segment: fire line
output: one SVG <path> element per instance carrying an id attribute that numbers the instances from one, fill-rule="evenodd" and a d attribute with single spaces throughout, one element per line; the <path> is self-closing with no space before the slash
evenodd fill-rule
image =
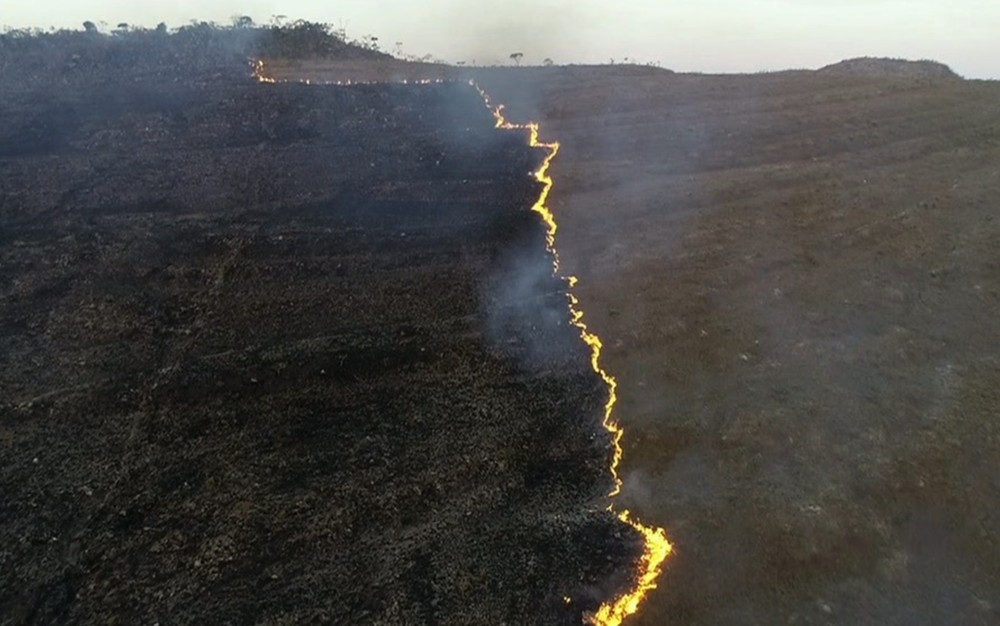
<path id="1" fill-rule="evenodd" d="M 657 581 L 662 572 L 663 563 L 673 550 L 664 529 L 646 525 L 633 518 L 628 510 L 616 511 L 612 502 L 607 509 L 617 513 L 619 519 L 640 533 L 644 539 L 644 552 L 640 560 L 638 574 L 631 591 L 601 605 L 596 613 L 588 617 L 592 626 L 620 626 L 627 617 L 637 612 L 648 593 L 657 587 Z M 558 228 L 555 217 L 547 204 L 554 182 L 548 171 L 561 146 L 558 142 L 543 142 L 540 138 L 540 125 L 535 122 L 516 124 L 505 119 L 503 105 L 493 106 L 486 92 L 472 82 L 494 115 L 497 129 L 528 131 L 530 147 L 547 151 L 546 157 L 533 175 L 542 186 L 542 192 L 531 209 L 540 215 L 546 226 L 546 246 L 553 259 L 553 273 L 560 276 L 560 260 L 555 244 L 555 238 Z M 571 323 L 579 329 L 581 338 L 591 349 L 591 367 L 603 380 L 608 388 L 609 395 L 604 410 L 602 425 L 611 436 L 613 447 L 610 469 L 613 479 L 613 486 L 607 497 L 612 498 L 621 493 L 622 483 L 618 470 L 623 454 L 621 440 L 624 435 L 623 429 L 613 416 L 613 410 L 617 400 L 617 380 L 603 368 L 600 362 L 603 345 L 599 337 L 590 331 L 583 320 L 584 314 L 580 308 L 578 299 L 570 290 L 568 294 L 570 302 Z M 578 282 L 577 277 L 569 276 L 566 280 L 571 290 Z"/>
<path id="2" fill-rule="evenodd" d="M 628 510 L 616 511 L 613 501 L 607 508 L 623 522 L 641 534 L 644 540 L 644 550 L 633 586 L 628 592 L 601 605 L 596 612 L 585 617 L 592 626 L 620 626 L 627 617 L 636 613 L 649 592 L 657 588 L 657 582 L 664 562 L 673 549 L 664 529 L 646 525 L 633 518 Z M 541 165 L 533 173 L 534 179 L 542 185 L 542 190 L 532 209 L 544 222 L 546 229 L 546 248 L 552 259 L 554 276 L 560 276 L 560 261 L 555 239 L 558 228 L 555 218 L 547 203 L 554 183 L 548 171 L 560 148 L 559 142 L 542 142 L 540 136 L 540 125 L 535 122 L 520 124 L 510 122 L 504 117 L 504 105 L 494 106 L 486 92 L 473 81 L 468 81 L 478 92 L 496 120 L 496 129 L 529 132 L 529 147 L 546 150 L 546 155 Z M 623 483 L 618 472 L 623 453 L 621 442 L 625 432 L 613 416 L 613 410 L 617 402 L 617 380 L 603 368 L 600 361 L 603 345 L 599 337 L 590 331 L 583 320 L 584 315 L 577 297 L 570 291 L 579 282 L 575 276 L 567 276 L 570 323 L 580 331 L 580 337 L 591 350 L 590 365 L 608 387 L 608 399 L 605 405 L 602 425 L 612 438 L 612 457 L 609 469 L 614 483 L 607 497 L 613 498 L 621 493 Z M 266 74 L 263 60 L 251 60 L 253 75 L 261 83 L 275 83 L 280 81 Z M 446 81 L 426 80 L 400 81 L 409 84 L 432 84 Z M 363 81 L 337 81 L 329 84 L 343 85 L 370 84 Z M 313 84 L 308 80 L 301 80 L 305 84 Z"/>

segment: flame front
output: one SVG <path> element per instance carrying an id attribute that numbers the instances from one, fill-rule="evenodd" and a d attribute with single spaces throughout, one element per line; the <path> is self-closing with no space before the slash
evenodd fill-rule
<path id="1" fill-rule="evenodd" d="M 592 626 L 620 626 L 627 617 L 635 613 L 649 592 L 657 587 L 657 581 L 662 572 L 662 565 L 673 549 L 662 528 L 645 525 L 633 518 L 627 509 L 617 513 L 618 518 L 641 534 L 644 539 L 644 552 L 640 560 L 638 572 L 632 590 L 600 606 L 596 613 L 586 617 Z M 484 90 L 470 82 L 478 91 L 495 117 L 497 129 L 529 131 L 529 146 L 546 150 L 546 157 L 533 175 L 542 186 L 542 191 L 531 209 L 541 216 L 546 228 L 546 247 L 552 258 L 554 275 L 560 276 L 560 259 L 554 243 L 558 228 L 555 218 L 547 204 L 553 185 L 549 169 L 560 148 L 559 142 L 541 142 L 539 123 L 517 124 L 507 121 L 503 115 L 504 105 L 493 106 Z M 591 367 L 607 385 L 609 393 L 602 422 L 603 426 L 611 436 L 613 448 L 610 469 L 614 485 L 608 495 L 611 499 L 621 493 L 622 485 L 619 468 L 623 453 L 621 442 L 624 432 L 612 415 L 617 401 L 617 380 L 601 366 L 602 342 L 598 336 L 590 331 L 584 322 L 578 299 L 572 292 L 568 292 L 570 303 L 571 324 L 579 329 L 581 338 L 591 350 Z M 264 61 L 255 59 L 250 61 L 254 78 L 263 83 L 277 83 L 276 78 L 266 75 Z M 426 85 L 446 82 L 438 79 L 396 81 L 406 84 Z M 350 85 L 373 84 L 364 81 L 337 81 L 322 84 Z M 579 282 L 575 276 L 565 277 L 568 286 L 571 290 Z M 301 84 L 315 84 L 308 80 L 300 80 Z M 613 502 L 607 510 L 615 512 Z M 563 598 L 568 604 L 571 598 Z"/>
<path id="2" fill-rule="evenodd" d="M 250 59 L 252 75 L 258 82 L 272 84 L 279 83 L 298 83 L 308 85 L 331 85 L 342 86 L 369 85 L 393 83 L 407 85 L 424 85 L 441 84 L 448 81 L 442 79 L 402 79 L 391 81 L 371 81 L 349 80 L 325 81 L 316 82 L 310 79 L 300 79 L 296 80 L 278 79 L 266 73 L 264 60 L 259 59 Z"/>
<path id="3" fill-rule="evenodd" d="M 594 626 L 620 626 L 628 616 L 635 613 L 648 593 L 657 587 L 657 581 L 662 572 L 662 565 L 673 549 L 664 529 L 645 525 L 633 518 L 628 510 L 623 510 L 617 514 L 619 519 L 640 533 L 644 539 L 644 549 L 634 586 L 629 592 L 603 604 L 588 620 Z M 503 105 L 493 107 L 485 90 L 475 86 L 496 118 L 496 127 L 501 129 L 529 131 L 529 146 L 546 150 L 548 154 L 534 174 L 535 179 L 542 184 L 542 192 L 531 209 L 540 215 L 546 226 L 546 244 L 553 260 L 553 271 L 558 277 L 560 270 L 560 260 L 555 245 L 555 238 L 558 228 L 555 218 L 547 203 L 553 184 L 549 169 L 560 148 L 559 142 L 541 142 L 539 123 L 514 124 L 505 119 Z M 619 468 L 623 453 L 621 442 L 624 432 L 612 415 L 617 399 L 617 380 L 601 366 L 602 342 L 598 336 L 590 331 L 584 321 L 578 298 L 569 291 L 571 323 L 579 329 L 581 337 L 591 351 L 591 367 L 603 380 L 608 388 L 609 395 L 604 409 L 603 426 L 611 436 L 613 447 L 610 468 L 614 484 L 608 495 L 611 499 L 621 493 L 622 485 Z M 575 287 L 579 279 L 571 275 L 566 280 L 570 288 Z M 614 504 L 607 508 L 614 513 Z"/>
<path id="4" fill-rule="evenodd" d="M 266 75 L 264 61 L 260 59 L 251 59 L 250 63 L 253 75 L 259 82 L 272 84 L 278 82 L 272 77 Z"/>

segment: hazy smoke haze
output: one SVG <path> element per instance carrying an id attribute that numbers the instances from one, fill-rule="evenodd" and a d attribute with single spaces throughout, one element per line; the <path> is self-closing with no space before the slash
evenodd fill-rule
<path id="1" fill-rule="evenodd" d="M 41 0 L 5 7 L 1 21 L 9 26 L 76 27 L 86 20 L 154 25 L 162 20 L 176 27 L 194 18 L 224 22 L 234 15 L 246 14 L 265 22 L 277 15 L 327 22 L 344 27 L 352 37 L 375 35 L 389 52 L 401 41 L 404 52 L 418 56 L 429 54 L 450 62 L 508 63 L 511 52 L 524 52 L 524 63 L 541 63 L 546 57 L 560 63 L 652 62 L 680 71 L 737 72 L 817 67 L 856 56 L 881 56 L 939 60 L 969 78 L 1000 78 L 1000 4 L 992 0 L 955 0 L 946 4 L 935 0 L 710 0 L 699 2 L 618 2 L 591 0 L 555 0 L 491 2 L 459 0 L 427 0 L 416 4 L 407 0 L 323 2 L 317 0 L 174 2 L 167 4 L 134 3 L 123 0 Z"/>

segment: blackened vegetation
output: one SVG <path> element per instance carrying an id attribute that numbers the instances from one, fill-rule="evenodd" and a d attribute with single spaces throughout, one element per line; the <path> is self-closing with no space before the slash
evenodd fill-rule
<path id="1" fill-rule="evenodd" d="M 598 422 L 605 393 L 565 317 L 542 315 L 523 327 L 530 300 L 551 311 L 563 307 L 562 284 L 541 274 L 528 289 L 503 290 L 513 266 L 546 267 L 541 224 L 528 209 L 539 192 L 527 174 L 541 158 L 516 134 L 497 131 L 476 93 L 465 85 L 334 87 L 255 84 L 241 77 L 174 83 L 151 80 L 140 71 L 58 90 L 4 90 L 0 148 L 0 623 L 107 623 L 572 624 L 623 580 L 640 545 L 614 518 L 590 504 L 608 487 L 608 442 Z M 532 344 L 561 345 L 538 362 Z"/>

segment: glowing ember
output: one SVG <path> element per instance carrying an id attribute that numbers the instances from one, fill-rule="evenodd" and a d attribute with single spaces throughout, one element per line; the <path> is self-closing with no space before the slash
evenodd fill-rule
<path id="1" fill-rule="evenodd" d="M 644 538 L 645 546 L 634 588 L 627 593 L 601 606 L 595 614 L 587 616 L 593 626 L 618 626 L 629 616 L 636 612 L 646 595 L 657 586 L 657 581 L 662 571 L 662 565 L 673 549 L 663 529 L 644 525 L 631 517 L 629 511 L 623 510 L 618 515 L 619 519 L 639 532 Z M 547 247 L 552 256 L 554 273 L 558 276 L 560 264 L 558 253 L 555 247 L 555 237 L 558 227 L 553 214 L 546 204 L 554 182 L 547 172 L 561 145 L 557 142 L 546 143 L 540 140 L 540 132 L 538 123 L 515 124 L 506 120 L 503 114 L 503 105 L 493 107 L 486 92 L 477 86 L 478 91 L 494 114 L 497 128 L 512 130 L 528 130 L 530 146 L 547 150 L 547 155 L 540 167 L 534 172 L 535 179 L 543 185 L 541 194 L 532 209 L 541 216 L 546 226 Z M 613 449 L 610 469 L 614 482 L 608 497 L 616 496 L 621 492 L 622 482 L 618 472 L 623 452 L 620 442 L 625 432 L 612 416 L 617 399 L 617 380 L 601 367 L 600 359 L 603 346 L 599 337 L 588 330 L 576 296 L 570 292 L 571 323 L 579 329 L 581 337 L 591 350 L 591 366 L 608 386 L 609 394 L 604 413 L 603 426 L 612 435 Z M 565 278 L 570 289 L 577 285 L 578 278 L 572 276 Z M 608 509 L 614 511 L 613 504 Z"/>

